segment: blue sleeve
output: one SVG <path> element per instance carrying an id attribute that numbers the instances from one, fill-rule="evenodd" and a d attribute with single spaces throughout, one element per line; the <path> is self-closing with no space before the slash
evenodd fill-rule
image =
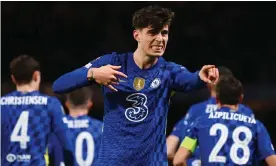
<path id="1" fill-rule="evenodd" d="M 188 92 L 195 89 L 203 87 L 206 85 L 200 78 L 198 74 L 199 72 L 199 71 L 192 73 L 189 71 L 184 67 L 180 65 L 174 64 L 172 64 L 171 71 L 171 88 L 174 90 L 179 91 Z"/>
<path id="2" fill-rule="evenodd" d="M 197 125 L 196 123 L 192 123 L 189 128 L 188 128 L 186 132 L 187 134 L 183 140 L 180 146 L 181 147 L 183 147 L 189 150 L 193 153 L 195 152 L 198 142 L 197 144 L 197 130 L 196 125 Z"/>
<path id="3" fill-rule="evenodd" d="M 184 127 L 182 127 L 184 124 L 183 120 L 184 122 L 184 118 L 180 120 L 179 120 L 174 127 L 170 135 L 173 135 L 177 137 L 181 140 L 180 138 L 181 136 L 181 129 Z"/>
<path id="4" fill-rule="evenodd" d="M 52 134 L 49 139 L 48 150 L 50 161 L 50 165 L 56 166 L 60 166 L 62 161 L 63 162 L 64 162 L 63 155 L 63 150 L 57 138 L 54 134 Z"/>
<path id="5" fill-rule="evenodd" d="M 183 118 L 179 121 L 177 123 L 174 127 L 172 133 L 171 131 L 171 135 L 177 136 L 180 140 L 184 139 L 185 136 L 184 131 L 185 133 L 185 129 L 190 122 L 191 112 L 192 112 L 191 109 L 192 108 L 190 108 L 184 118 Z"/>
<path id="6" fill-rule="evenodd" d="M 183 140 L 187 134 L 187 129 L 189 129 L 190 128 L 192 123 L 197 119 L 195 118 L 198 118 L 196 113 L 198 113 L 194 111 L 198 111 L 193 109 L 196 107 L 195 106 L 191 106 L 184 118 L 180 121 L 179 121 L 177 125 L 178 125 L 175 132 L 174 130 L 172 133 L 172 135 L 178 136 L 180 140 Z"/>
<path id="7" fill-rule="evenodd" d="M 271 141 L 270 137 L 266 129 L 262 123 L 258 121 L 260 123 L 257 123 L 257 144 L 259 156 L 260 159 L 262 160 L 270 156 L 275 154 L 274 148 Z"/>
<path id="8" fill-rule="evenodd" d="M 90 68 L 96 68 L 110 64 L 112 64 L 113 58 L 115 54 L 115 53 L 111 54 L 108 54 L 98 58 L 90 62 L 84 66 L 75 70 L 65 74 L 61 76 L 56 80 L 54 81 L 53 86 L 52 88 L 55 93 L 67 93 L 79 88 L 86 86 L 92 83 L 92 82 L 87 79 L 87 73 Z"/>
<path id="9" fill-rule="evenodd" d="M 197 126 L 200 120 L 199 119 L 201 118 L 198 118 L 198 119 L 188 124 L 187 127 L 186 126 L 184 133 L 185 131 L 185 137 L 188 137 L 193 139 L 197 139 Z"/>
<path id="10" fill-rule="evenodd" d="M 194 115 L 192 110 L 188 111 L 191 112 L 187 114 L 188 116 L 185 121 L 185 125 L 186 124 L 182 130 L 181 137 L 183 140 L 187 134 L 188 129 L 195 126 L 192 125 L 195 120 L 196 116 L 195 118 L 195 115 Z"/>
<path id="11" fill-rule="evenodd" d="M 68 134 L 70 134 L 66 126 L 63 122 L 63 120 L 62 120 L 64 115 L 63 112 L 63 108 L 60 102 L 56 98 L 52 98 L 50 106 L 51 114 L 51 128 L 53 133 L 55 134 L 62 145 L 66 150 L 72 151 L 73 147 L 73 146 L 69 139 L 70 135 Z"/>

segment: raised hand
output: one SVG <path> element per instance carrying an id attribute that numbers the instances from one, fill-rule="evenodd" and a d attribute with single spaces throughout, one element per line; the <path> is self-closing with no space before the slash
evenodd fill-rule
<path id="1" fill-rule="evenodd" d="M 118 91 L 117 89 L 112 86 L 112 84 L 114 85 L 118 85 L 119 83 L 118 84 L 119 78 L 118 80 L 117 76 L 121 76 L 127 78 L 127 75 L 117 70 L 121 68 L 121 66 L 106 65 L 98 68 L 90 68 L 87 75 L 88 78 L 92 78 L 99 84 L 106 86 L 112 90 L 114 91 Z"/>
<path id="2" fill-rule="evenodd" d="M 204 65 L 200 71 L 199 74 L 200 79 L 207 83 L 211 84 L 212 83 L 216 84 L 218 82 L 219 76 L 219 72 L 217 68 L 213 65 Z"/>

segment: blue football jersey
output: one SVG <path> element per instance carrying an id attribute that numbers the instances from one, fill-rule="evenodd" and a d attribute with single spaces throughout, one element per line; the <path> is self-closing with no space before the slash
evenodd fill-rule
<path id="1" fill-rule="evenodd" d="M 70 132 L 69 138 L 73 145 L 73 150 L 75 154 L 74 165 L 77 166 L 89 166 L 94 165 L 95 161 L 97 160 L 101 141 L 102 131 L 102 122 L 98 120 L 91 118 L 87 116 L 72 117 L 68 115 L 68 116 L 64 117 L 63 120 Z M 63 160 L 69 157 L 63 154 L 63 150 L 60 144 L 55 135 L 52 135 L 49 141 L 49 147 L 50 164 L 56 166 L 66 165 L 71 164 L 66 162 Z"/>
<path id="2" fill-rule="evenodd" d="M 200 152 L 201 160 L 203 165 L 230 165 L 256 165 L 256 158 L 262 160 L 271 155 L 275 153 L 271 142 L 270 137 L 266 129 L 261 122 L 257 120 L 253 117 L 243 114 L 241 108 L 237 111 L 232 110 L 227 107 L 223 107 L 218 110 L 202 116 L 195 120 L 187 130 L 187 135 L 181 145 L 182 146 L 192 150 L 196 147 L 197 143 L 200 148 Z"/>
<path id="3" fill-rule="evenodd" d="M 53 90 L 57 93 L 64 93 L 91 83 L 87 79 L 87 72 L 89 68 L 105 66 L 109 64 L 121 66 L 120 71 L 126 74 L 129 78 L 122 78 L 118 76 L 119 81 L 119 85 L 113 85 L 119 92 L 115 92 L 103 85 L 104 103 L 103 134 L 99 157 L 96 164 L 100 166 L 112 165 L 121 166 L 130 165 L 134 166 L 138 165 L 157 166 L 167 165 L 166 138 L 165 132 L 166 130 L 166 122 L 170 95 L 173 90 L 187 92 L 206 85 L 198 76 L 198 72 L 191 73 L 184 67 L 168 61 L 160 57 L 155 65 L 147 69 L 140 69 L 133 60 L 133 53 L 125 53 L 121 54 L 113 53 L 98 58 L 81 68 L 65 74 L 55 81 L 53 85 Z"/>
<path id="4" fill-rule="evenodd" d="M 193 122 L 199 117 L 205 114 L 209 114 L 209 113 L 217 110 L 217 107 L 215 98 L 211 97 L 208 100 L 192 105 L 188 111 L 185 117 L 179 121 L 177 123 L 174 127 L 173 130 L 170 135 L 173 135 L 179 138 L 179 140 L 183 140 L 187 134 L 187 132 L 186 132 L 192 122 Z M 199 146 L 198 146 L 191 157 L 189 159 L 187 164 L 190 166 L 196 165 L 196 163 L 199 163 L 200 157 L 200 150 Z M 239 111 L 244 114 L 246 115 L 254 118 L 254 115 L 252 110 L 244 105 L 240 104 L 239 107 L 240 108 Z"/>
<path id="5" fill-rule="evenodd" d="M 22 93 L 24 92 L 15 91 L 2 97 L 1 98 L 1 151 L 2 165 L 18 165 L 23 166 L 28 165 L 45 166 L 45 161 L 44 156 L 46 149 L 48 138 L 51 132 L 56 133 L 60 139 L 64 142 L 67 149 L 71 151 L 71 144 L 66 144 L 68 143 L 67 139 L 66 126 L 62 123 L 63 111 L 62 105 L 60 103 L 57 98 L 48 96 L 40 93 L 37 91 Z"/>

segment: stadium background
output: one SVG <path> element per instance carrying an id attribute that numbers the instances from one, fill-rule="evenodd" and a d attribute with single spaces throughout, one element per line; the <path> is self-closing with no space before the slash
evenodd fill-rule
<path id="1" fill-rule="evenodd" d="M 175 12 L 176 16 L 171 29 L 169 43 L 164 57 L 168 60 L 176 62 L 183 65 L 192 71 L 199 69 L 202 65 L 207 64 L 223 65 L 229 67 L 237 78 L 241 80 L 245 88 L 245 104 L 251 106 L 257 118 L 261 120 L 267 128 L 275 145 L 276 145 L 276 125 L 275 121 L 276 115 L 276 77 L 275 73 L 276 39 L 276 9 L 276 2 L 1 2 L 1 85 L 1 95 L 5 94 L 14 89 L 9 76 L 9 64 L 12 59 L 21 54 L 29 54 L 41 62 L 43 76 L 42 91 L 54 95 L 51 91 L 51 85 L 54 80 L 61 75 L 83 65 L 105 53 L 134 51 L 136 44 L 132 36 L 131 16 L 138 9 L 151 4 L 156 4 L 166 7 L 170 7 Z M 172 129 L 173 125 L 184 115 L 191 104 L 206 99 L 208 95 L 207 89 L 188 94 L 178 93 L 172 97 L 168 120 L 168 134 Z M 94 95 L 94 106 L 90 115 L 102 120 L 103 112 L 103 98 L 99 85 L 93 85 Z M 64 96 L 58 96 L 62 101 Z"/>

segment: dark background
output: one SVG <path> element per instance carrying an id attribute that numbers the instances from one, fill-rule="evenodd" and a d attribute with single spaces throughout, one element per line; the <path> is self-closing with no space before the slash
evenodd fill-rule
<path id="1" fill-rule="evenodd" d="M 275 74 L 276 36 L 276 2 L 270 2 L 1 2 L 1 65 L 2 95 L 8 92 L 14 88 L 9 80 L 9 63 L 15 57 L 23 53 L 33 56 L 42 63 L 43 83 L 42 90 L 50 93 L 51 84 L 57 77 L 76 68 L 80 67 L 99 56 L 115 51 L 120 52 L 135 51 L 136 43 L 132 36 L 133 29 L 131 24 L 132 14 L 137 10 L 150 4 L 156 4 L 170 8 L 174 11 L 176 16 L 171 29 L 168 47 L 164 56 L 167 60 L 176 62 L 183 65 L 192 71 L 198 70 L 204 64 L 224 65 L 231 69 L 235 75 L 241 80 L 245 88 L 245 104 L 250 105 L 257 117 L 263 122 L 271 135 L 274 144 L 276 144 L 275 120 L 276 110 L 276 78 Z M 190 105 L 207 98 L 209 93 L 205 90 L 189 94 L 178 93 L 173 97 L 168 119 L 168 134 L 174 125 L 186 112 Z M 102 120 L 103 110 L 102 95 L 99 87 L 94 85 L 94 107 L 90 114 Z"/>

